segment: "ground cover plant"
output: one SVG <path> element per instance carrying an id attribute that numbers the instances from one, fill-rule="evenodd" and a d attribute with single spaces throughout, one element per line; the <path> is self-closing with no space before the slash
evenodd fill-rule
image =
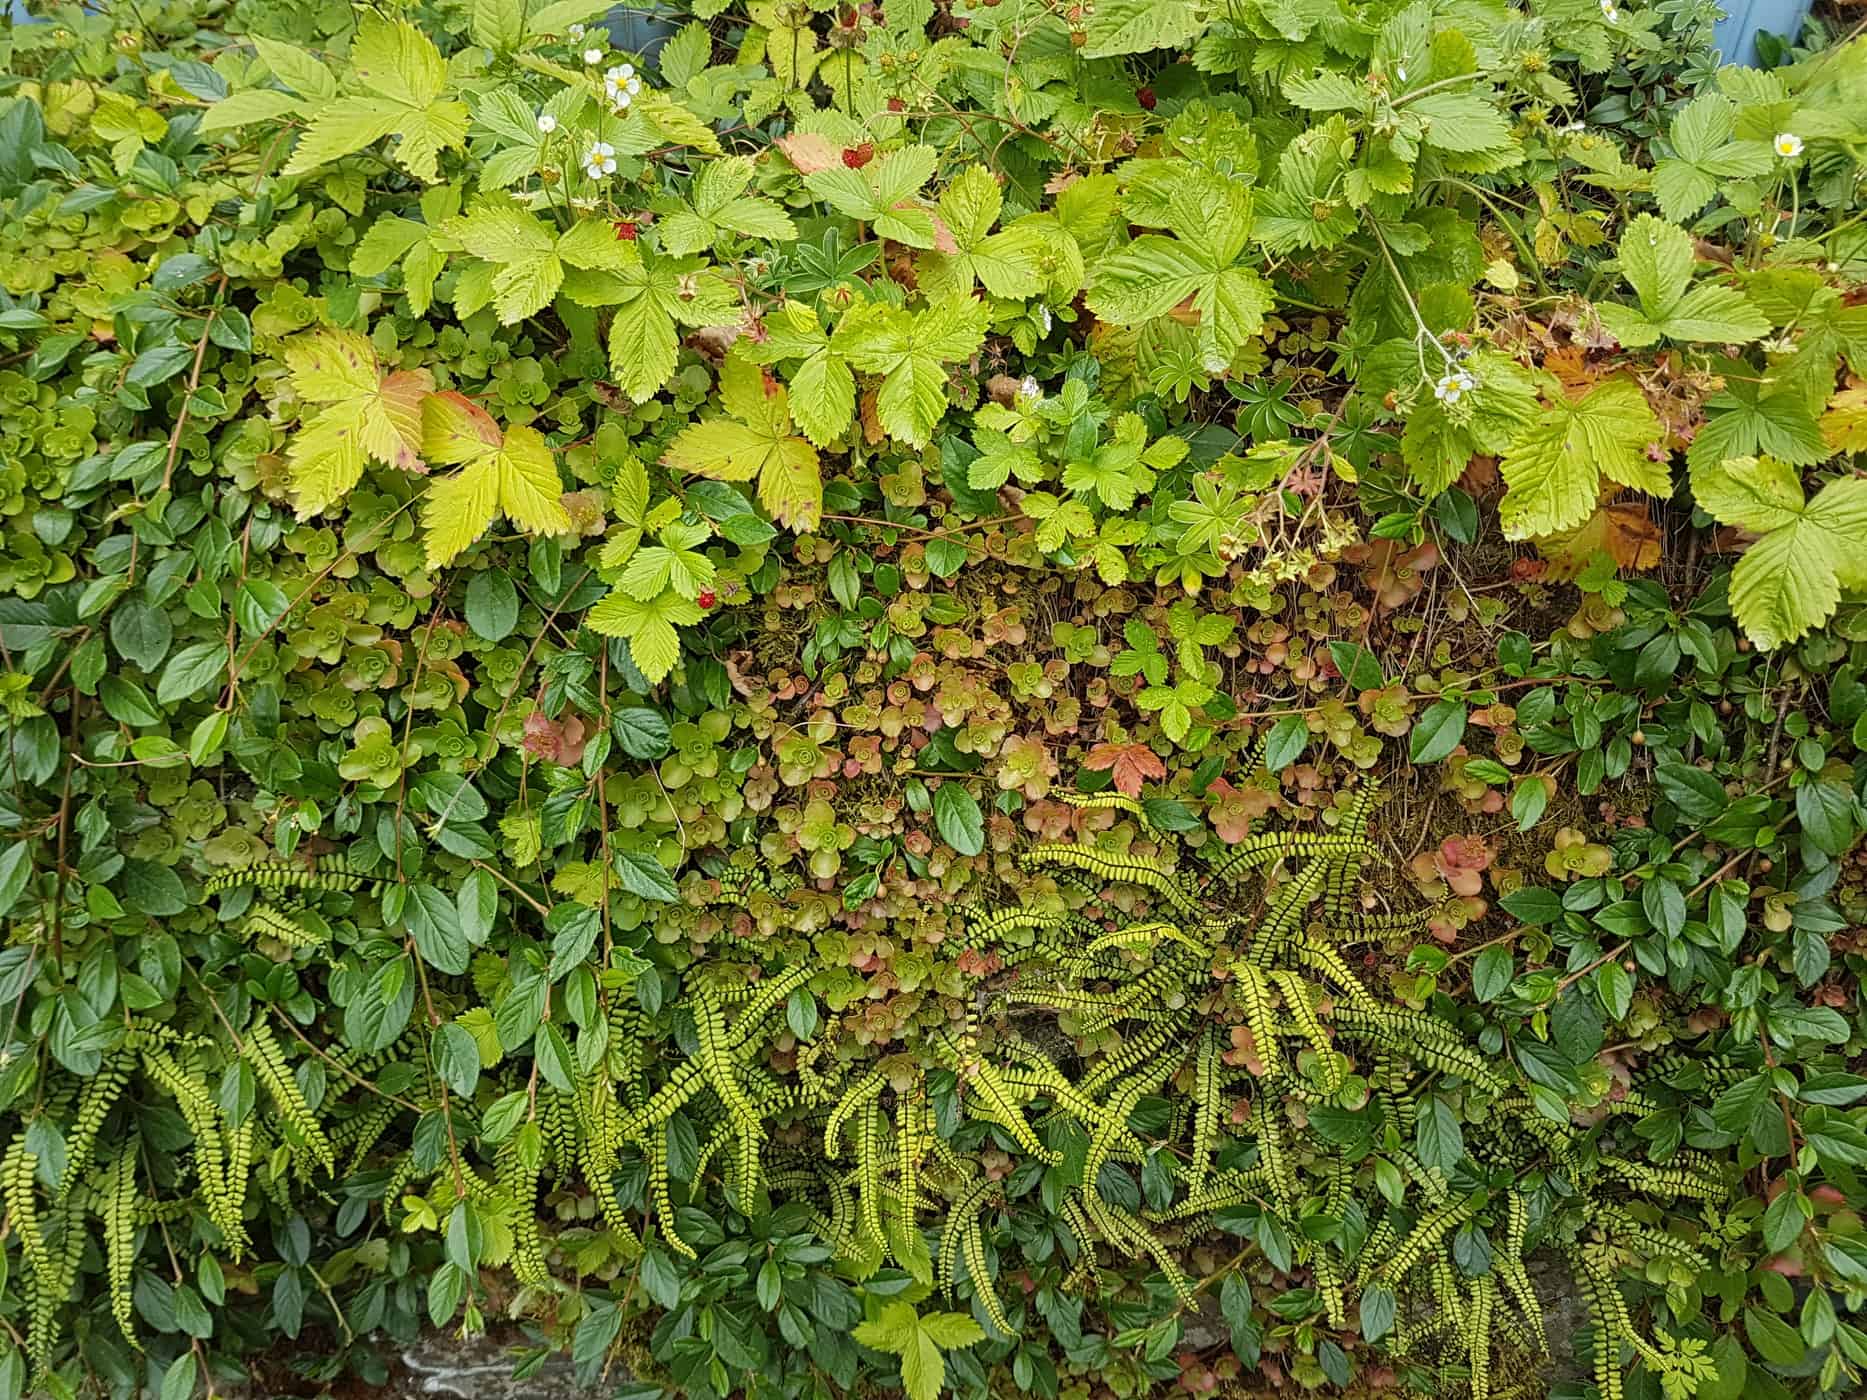
<path id="1" fill-rule="evenodd" d="M 1764 47 L 1768 69 L 1719 65 L 1708 4 L 1131 0 L 607 5 L 177 0 L 46 12 L 0 37 L 0 918 L 0 1395 L 298 1393 L 391 1381 L 399 1348 L 426 1329 L 496 1330 L 523 1371 L 566 1349 L 583 1377 L 625 1396 L 1353 1394 L 1732 1400 L 1858 1395 L 1867 1366 L 1867 1015 L 1867 806 L 1867 48 L 1837 12 Z"/>

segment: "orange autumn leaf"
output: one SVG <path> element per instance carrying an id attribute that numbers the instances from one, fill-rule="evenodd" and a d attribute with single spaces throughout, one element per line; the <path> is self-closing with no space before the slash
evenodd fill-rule
<path id="1" fill-rule="evenodd" d="M 1131 798 L 1139 793 L 1145 781 L 1160 781 L 1166 777 L 1166 769 L 1160 758 L 1146 745 L 1138 743 L 1117 744 L 1103 743 L 1095 746 L 1086 757 L 1084 765 L 1093 771 L 1110 771 L 1116 789 Z"/>
<path id="2" fill-rule="evenodd" d="M 1834 395 L 1820 421 L 1822 432 L 1829 445 L 1838 452 L 1867 452 L 1867 380 L 1850 376 L 1848 385 Z"/>
<path id="3" fill-rule="evenodd" d="M 1548 577 L 1565 581 L 1578 575 L 1598 553 L 1606 553 L 1621 570 L 1643 571 L 1651 569 L 1660 561 L 1662 550 L 1660 531 L 1644 503 L 1637 500 L 1620 500 L 1602 506 L 1573 530 L 1543 540 L 1539 547 L 1549 563 Z"/>

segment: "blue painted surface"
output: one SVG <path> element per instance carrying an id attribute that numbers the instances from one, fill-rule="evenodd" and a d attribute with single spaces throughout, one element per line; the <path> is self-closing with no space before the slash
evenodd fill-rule
<path id="1" fill-rule="evenodd" d="M 1757 60 L 1755 41 L 1758 32 L 1766 31 L 1793 39 L 1798 36 L 1811 7 L 1811 0 L 1718 0 L 1727 15 L 1715 25 L 1715 44 L 1727 64 L 1755 65 Z"/>
<path id="2" fill-rule="evenodd" d="M 682 28 L 679 12 L 655 3 L 651 3 L 619 4 L 608 11 L 601 23 L 615 47 L 652 59 L 664 44 Z"/>

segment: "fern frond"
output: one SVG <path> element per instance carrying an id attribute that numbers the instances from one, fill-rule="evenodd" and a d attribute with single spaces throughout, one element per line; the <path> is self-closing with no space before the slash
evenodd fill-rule
<path id="1" fill-rule="evenodd" d="M 290 888 L 335 891 L 354 891 L 366 885 L 379 886 L 385 883 L 384 879 L 339 860 L 326 860 L 315 869 L 293 864 L 264 862 L 212 875 L 205 883 L 206 892 L 210 895 L 237 888 L 252 887 L 269 890 Z"/>
<path id="2" fill-rule="evenodd" d="M 315 1113 L 311 1110 L 286 1062 L 269 1022 L 262 1017 L 248 1028 L 242 1049 L 244 1057 L 271 1098 L 288 1131 L 288 1144 L 294 1137 L 327 1172 L 335 1171 L 335 1151 Z"/>
<path id="3" fill-rule="evenodd" d="M 136 1162 L 141 1140 L 133 1137 L 115 1156 L 102 1179 L 100 1213 L 103 1225 L 107 1277 L 112 1315 L 123 1337 L 134 1350 L 143 1350 L 135 1332 L 132 1287 L 136 1253 L 137 1207 Z"/>
<path id="4" fill-rule="evenodd" d="M 1088 871 L 1106 882 L 1133 884 L 1159 894 L 1184 913 L 1198 915 L 1200 911 L 1197 901 L 1181 884 L 1178 878 L 1161 863 L 1140 857 L 1115 854 L 1077 843 L 1044 843 L 1035 846 L 1019 860 L 1028 867 L 1058 864 Z"/>

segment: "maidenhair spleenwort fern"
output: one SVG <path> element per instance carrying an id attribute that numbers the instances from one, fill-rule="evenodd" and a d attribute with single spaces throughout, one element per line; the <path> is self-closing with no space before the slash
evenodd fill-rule
<path id="1" fill-rule="evenodd" d="M 572 1084 L 507 1079 L 524 1119 L 478 1162 L 417 1163 L 408 1150 L 382 1163 L 381 1200 L 394 1217 L 411 1189 L 499 1222 L 497 1255 L 528 1288 L 556 1288 L 539 1198 L 545 1184 L 587 1186 L 619 1250 L 637 1251 L 641 1209 L 671 1250 L 697 1254 L 679 1230 L 679 1205 L 717 1187 L 743 1211 L 773 1196 L 802 1202 L 838 1255 L 864 1271 L 891 1259 L 1009 1337 L 1023 1325 L 1024 1296 L 997 1276 L 1017 1204 L 1004 1179 L 983 1169 L 985 1146 L 1041 1169 L 1076 1288 L 1101 1287 L 1100 1253 L 1153 1259 L 1166 1285 L 1189 1310 L 1200 1297 L 1181 1260 L 1186 1246 L 1218 1224 L 1286 1240 L 1331 1327 L 1347 1325 L 1357 1293 L 1399 1300 L 1388 1346 L 1441 1390 L 1493 1400 L 1512 1393 L 1499 1361 L 1542 1349 L 1541 1309 L 1522 1261 L 1539 1246 L 1567 1254 L 1589 1300 L 1602 1400 L 1617 1400 L 1624 1359 L 1635 1355 L 1686 1394 L 1705 1363 L 1692 1343 L 1641 1333 L 1613 1278 L 1620 1255 L 1693 1262 L 1699 1256 L 1633 1201 L 1718 1200 L 1726 1186 L 1689 1153 L 1647 1162 L 1613 1126 L 1652 1105 L 1633 1093 L 1589 1130 L 1552 1118 L 1521 1072 L 1436 1016 L 1388 1003 L 1358 979 L 1343 948 L 1404 938 L 1432 911 L 1368 912 L 1363 888 L 1376 790 L 1367 785 L 1337 804 L 1330 830 L 1261 832 L 1206 859 L 1151 826 L 1138 802 L 1104 794 L 1080 805 L 1128 814 L 1149 845 L 1042 844 L 1025 851 L 1031 904 L 975 910 L 966 937 L 1004 968 L 912 1057 L 843 1064 L 830 1037 L 800 1032 L 791 1013 L 828 969 L 806 958 L 771 965 L 761 944 L 727 935 L 706 975 L 651 1013 L 605 972 L 600 1014 L 580 1031 Z M 92 1216 L 100 1222 L 112 1311 L 131 1340 L 132 1294 L 149 1221 L 195 1210 L 228 1256 L 246 1249 L 252 1181 L 282 1199 L 286 1174 L 313 1182 L 369 1162 L 411 1102 L 375 1088 L 392 1075 L 415 1098 L 440 1082 L 423 1027 L 368 1055 L 341 1049 L 294 1061 L 268 1013 L 229 1036 L 204 1041 L 130 1024 L 77 1095 L 41 1106 L 68 1146 L 66 1171 L 48 1189 L 25 1131 L 0 1156 L 0 1195 L 25 1268 L 34 1356 L 50 1357 Z M 289 951 L 326 940 L 319 899 L 370 897 L 383 883 L 361 868 L 258 865 L 211 880 L 228 924 Z M 1489 1120 L 1456 1166 L 1420 1160 L 1419 1123 L 1443 1094 L 1462 1097 L 1467 1122 Z M 160 1174 L 147 1171 L 127 1090 L 172 1105 L 190 1142 Z M 777 911 L 799 883 L 739 860 L 718 875 L 718 903 Z M 250 1069 L 257 1097 L 234 1118 L 218 1085 L 233 1063 Z M 1352 1149 L 1315 1132 L 1313 1118 L 1348 1112 L 1368 1130 Z"/>

